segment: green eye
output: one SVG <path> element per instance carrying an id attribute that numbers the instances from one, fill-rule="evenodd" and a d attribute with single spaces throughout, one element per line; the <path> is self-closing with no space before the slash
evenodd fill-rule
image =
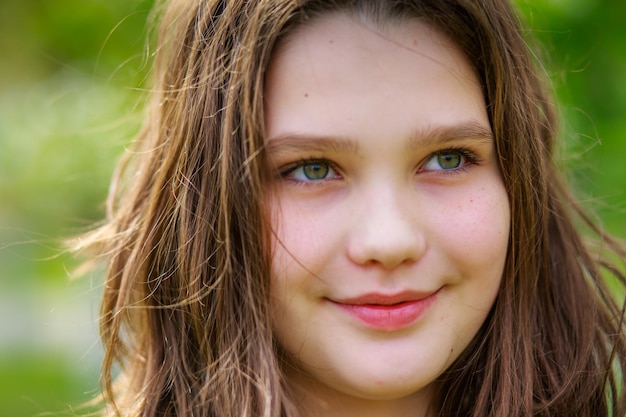
<path id="1" fill-rule="evenodd" d="M 461 165 L 462 161 L 462 157 L 460 153 L 456 152 L 449 152 L 445 153 L 437 154 L 437 161 L 441 169 L 448 170 L 457 168 Z"/>
<path id="2" fill-rule="evenodd" d="M 329 164 L 321 162 L 317 162 L 309 164 L 302 166 L 302 172 L 305 177 L 310 180 L 318 180 L 326 178 L 330 170 Z"/>
<path id="3" fill-rule="evenodd" d="M 303 160 L 288 167 L 280 174 L 283 178 L 292 180 L 303 183 L 318 182 L 326 180 L 335 179 L 339 178 L 340 176 L 333 166 L 331 162 L 324 160 Z"/>
<path id="4" fill-rule="evenodd" d="M 423 171 L 450 171 L 454 172 L 462 169 L 469 164 L 472 164 L 475 160 L 469 153 L 463 150 L 447 149 L 432 154 L 422 167 Z"/>

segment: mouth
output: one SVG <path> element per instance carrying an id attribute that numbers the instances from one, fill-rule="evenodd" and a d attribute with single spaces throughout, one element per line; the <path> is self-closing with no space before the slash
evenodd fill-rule
<path id="1" fill-rule="evenodd" d="M 410 326 L 419 320 L 436 300 L 440 290 L 428 293 L 408 292 L 389 295 L 381 294 L 368 294 L 354 298 L 338 300 L 329 300 L 333 304 L 363 325 L 374 330 L 389 331 L 401 330 Z"/>

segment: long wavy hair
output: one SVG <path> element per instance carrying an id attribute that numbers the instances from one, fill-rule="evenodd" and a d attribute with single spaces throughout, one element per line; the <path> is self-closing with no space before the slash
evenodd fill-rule
<path id="1" fill-rule="evenodd" d="M 158 6 L 160 24 L 154 69 L 154 81 L 143 129 L 117 171 L 109 198 L 107 223 L 82 240 L 80 247 L 98 247 L 108 264 L 99 328 L 105 348 L 102 374 L 103 394 L 109 414 L 127 417 L 185 416 L 291 417 L 300 413 L 281 370 L 285 364 L 272 334 L 268 310 L 271 256 L 270 227 L 264 202 L 268 174 L 264 151 L 264 74 L 276 45 L 294 30 L 330 13 L 343 13 L 383 25 L 417 18 L 441 31 L 465 51 L 482 84 L 499 163 L 511 206 L 511 228 L 509 248 L 499 295 L 484 325 L 461 356 L 440 378 L 437 408 L 440 416 L 623 416 L 626 412 L 626 335 L 623 303 L 606 284 L 622 289 L 626 283 L 622 268 L 605 261 L 605 255 L 622 263 L 626 256 L 623 246 L 603 234 L 581 209 L 563 183 L 553 161 L 557 129 L 548 88 L 530 52 L 516 14 L 507 0 L 174 0 Z M 594 249 L 582 241 L 580 226 L 597 235 Z"/>

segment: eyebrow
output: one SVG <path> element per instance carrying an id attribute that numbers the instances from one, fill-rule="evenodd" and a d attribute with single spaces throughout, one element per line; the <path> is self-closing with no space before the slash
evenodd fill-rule
<path id="1" fill-rule="evenodd" d="M 277 151 L 286 152 L 296 152 L 300 151 L 317 152 L 329 152 L 352 153 L 358 154 L 359 148 L 357 141 L 347 137 L 334 137 L 322 135 L 298 134 L 287 134 L 274 137 L 266 141 L 265 147 L 270 154 Z"/>
<path id="2" fill-rule="evenodd" d="M 489 144 L 493 142 L 494 138 L 491 128 L 481 123 L 474 121 L 470 121 L 447 126 L 449 125 L 436 126 L 417 131 L 412 134 L 407 145 L 407 150 L 413 150 L 428 147 L 443 146 L 448 143 L 464 140 L 478 141 L 480 143 Z"/>
<path id="3" fill-rule="evenodd" d="M 493 139 L 493 134 L 490 128 L 478 122 L 471 121 L 455 124 L 430 127 L 412 132 L 407 143 L 407 150 L 411 151 L 416 149 L 443 146 L 447 143 L 463 140 L 476 140 L 482 143 L 491 143 Z M 266 141 L 265 147 L 269 154 L 277 151 L 284 152 L 335 152 L 359 154 L 359 142 L 349 137 L 336 137 L 323 135 L 291 133 L 274 136 Z"/>

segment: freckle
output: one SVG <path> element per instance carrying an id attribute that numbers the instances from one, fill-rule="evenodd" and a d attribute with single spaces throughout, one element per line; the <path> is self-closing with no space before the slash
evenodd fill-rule
<path id="1" fill-rule="evenodd" d="M 330 41 L 329 39 L 329 44 L 333 44 L 334 42 L 335 41 L 331 39 Z"/>
<path id="2" fill-rule="evenodd" d="M 470 199 L 470 203 L 473 203 L 475 201 L 472 199 Z"/>
<path id="3" fill-rule="evenodd" d="M 305 93 L 304 96 L 306 98 L 308 98 L 309 94 L 308 96 L 308 93 Z"/>

